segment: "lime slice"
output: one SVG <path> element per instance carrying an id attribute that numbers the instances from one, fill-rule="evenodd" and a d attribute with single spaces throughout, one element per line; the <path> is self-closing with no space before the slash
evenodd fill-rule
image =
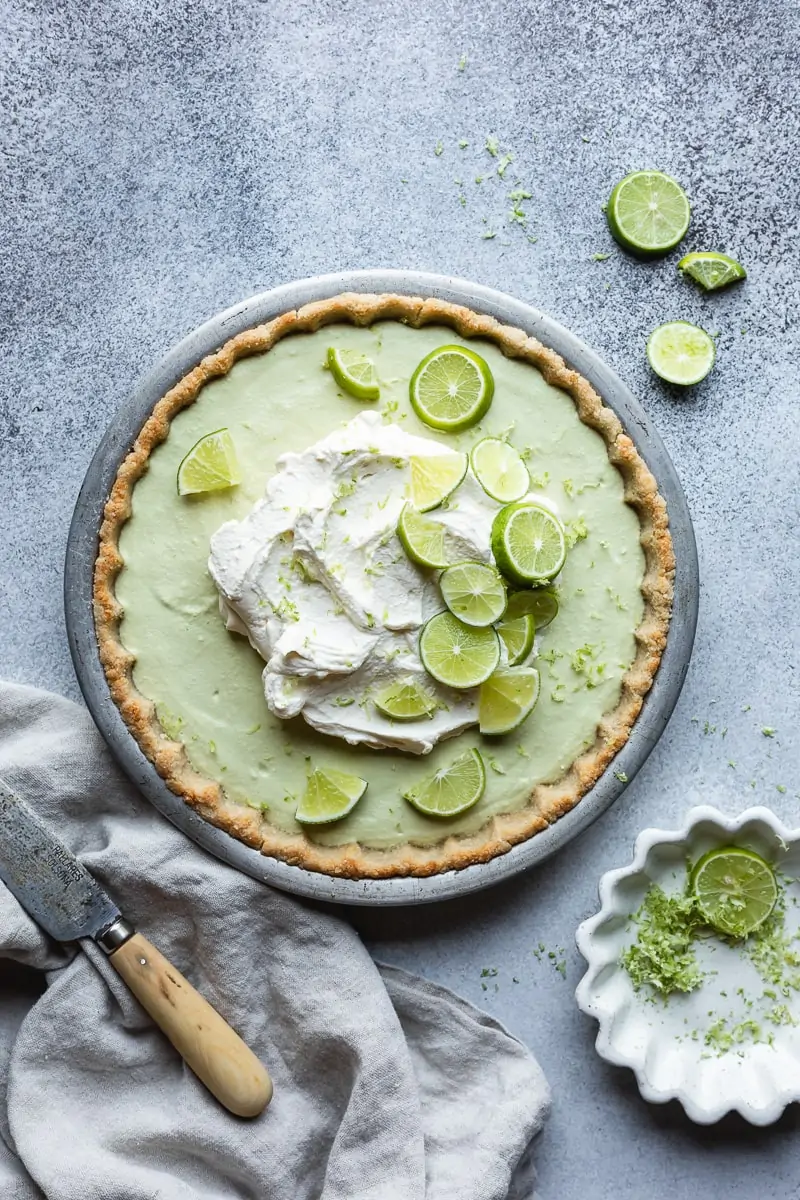
<path id="1" fill-rule="evenodd" d="M 448 765 L 439 769 L 431 776 L 403 795 L 415 808 L 426 815 L 445 818 L 457 816 L 473 806 L 483 795 L 486 780 L 484 766 L 478 749 L 471 749 Z"/>
<path id="2" fill-rule="evenodd" d="M 609 199 L 606 212 L 609 228 L 616 241 L 625 249 L 643 257 L 652 257 L 665 254 L 680 242 L 688 229 L 691 213 L 689 202 L 683 190 L 673 178 L 659 171 L 637 171 L 626 176 L 615 186 Z"/>
<path id="3" fill-rule="evenodd" d="M 444 571 L 439 581 L 442 596 L 448 609 L 465 624 L 475 627 L 484 627 L 492 624 L 502 616 L 506 607 L 506 590 L 504 582 L 495 568 L 479 562 L 468 561 L 450 567 Z"/>
<path id="4" fill-rule="evenodd" d="M 506 649 L 509 666 L 516 666 L 527 658 L 533 647 L 536 627 L 534 619 L 529 613 L 515 618 L 502 620 L 497 626 L 497 632 Z"/>
<path id="5" fill-rule="evenodd" d="M 489 677 L 498 665 L 500 654 L 499 638 L 492 627 L 478 628 L 468 626 L 447 611 L 436 615 L 427 622 L 420 636 L 419 651 L 424 667 L 434 679 L 452 688 L 465 689 L 475 687 Z"/>
<path id="6" fill-rule="evenodd" d="M 358 777 L 328 768 L 313 770 L 308 777 L 306 790 L 295 813 L 295 819 L 302 824 L 324 824 L 338 820 L 347 815 L 353 808 L 367 789 L 367 782 Z"/>
<path id="7" fill-rule="evenodd" d="M 497 513 L 492 526 L 491 539 L 492 550 L 499 569 L 510 580 L 519 584 L 533 584 L 551 579 L 562 569 L 566 556 L 566 545 L 564 528 L 556 516 L 548 509 L 530 502 L 519 502 L 506 506 Z"/>
<path id="8" fill-rule="evenodd" d="M 530 479 L 528 471 L 518 451 L 508 443 L 496 438 L 486 438 L 476 444 L 471 452 L 470 459 L 473 471 L 485 492 L 494 499 L 502 503 L 508 503 L 521 499 L 530 489 Z"/>
<path id="9" fill-rule="evenodd" d="M 177 474 L 177 489 L 180 496 L 222 490 L 241 483 L 241 474 L 232 438 L 226 427 L 205 435 L 193 446 L 180 463 Z"/>
<path id="10" fill-rule="evenodd" d="M 341 350 L 335 347 L 328 347 L 326 363 L 338 385 L 349 394 L 358 399 L 365 400 L 375 400 L 379 398 L 380 391 L 373 361 L 365 356 L 353 350 Z"/>
<path id="11" fill-rule="evenodd" d="M 455 432 L 466 429 L 479 421 L 489 408 L 494 390 L 494 381 L 488 366 L 484 359 L 469 349 L 456 345 L 448 345 L 434 350 L 420 362 L 410 381 L 410 401 L 417 415 L 424 423 L 437 430 Z"/>
<path id="12" fill-rule="evenodd" d="M 755 852 L 739 847 L 725 847 L 709 851 L 696 864 L 691 875 L 691 886 L 702 914 L 713 927 L 722 933 L 739 938 L 745 937 L 759 927 L 771 913 L 777 900 L 778 890 L 774 871 L 768 863 Z"/>
<path id="13" fill-rule="evenodd" d="M 479 698 L 479 731 L 485 735 L 501 735 L 516 729 L 532 711 L 538 699 L 540 687 L 539 672 L 529 666 L 498 670 L 481 686 Z"/>
<path id="14" fill-rule="evenodd" d="M 468 462 L 467 454 L 453 452 L 439 456 L 411 457 L 409 461 L 411 477 L 411 501 L 419 512 L 426 512 L 441 505 L 462 481 L 466 473 Z"/>
<path id="15" fill-rule="evenodd" d="M 668 382 L 683 386 L 690 386 L 703 380 L 712 368 L 716 354 L 716 348 L 712 338 L 702 329 L 688 322 L 676 321 L 660 325 L 650 334 L 647 344 L 647 356 L 651 367 L 658 376 Z"/>
<path id="16" fill-rule="evenodd" d="M 412 505 L 407 503 L 401 512 L 397 527 L 397 534 L 405 552 L 411 561 L 424 567 L 439 569 L 446 567 L 448 563 L 445 545 L 445 527 L 418 512 Z"/>
<path id="17" fill-rule="evenodd" d="M 698 283 L 706 291 L 717 290 L 735 282 L 745 279 L 747 273 L 738 261 L 724 254 L 717 252 L 694 252 L 686 255 L 678 262 L 678 270 Z"/>
<path id="18" fill-rule="evenodd" d="M 437 707 L 436 699 L 413 678 L 407 678 L 389 686 L 374 698 L 375 706 L 382 715 L 397 721 L 412 721 L 431 716 Z"/>
<path id="19" fill-rule="evenodd" d="M 532 590 L 516 591 L 510 595 L 504 621 L 509 621 L 529 613 L 533 618 L 537 630 L 542 630 L 557 616 L 559 609 L 559 604 L 556 592 L 552 589 L 543 587 Z"/>

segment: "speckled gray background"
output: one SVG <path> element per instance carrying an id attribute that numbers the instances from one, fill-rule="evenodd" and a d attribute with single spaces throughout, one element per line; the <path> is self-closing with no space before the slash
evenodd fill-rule
<path id="1" fill-rule="evenodd" d="M 667 734 L 621 803 L 567 852 L 527 879 L 436 909 L 354 915 L 380 955 L 446 982 L 499 1017 L 536 1051 L 554 1087 L 554 1114 L 537 1148 L 540 1193 L 548 1199 L 799 1197 L 796 1108 L 770 1130 L 754 1131 L 733 1118 L 712 1129 L 693 1128 L 677 1106 L 647 1107 L 627 1074 L 605 1066 L 593 1053 L 594 1027 L 573 1007 L 572 990 L 582 970 L 571 940 L 577 922 L 594 909 L 598 875 L 628 858 L 635 832 L 648 824 L 675 824 L 690 804 L 703 800 L 734 810 L 759 801 L 800 825 L 798 466 L 798 56 L 800 15 L 791 0 L 582 2 L 553 0 L 268 2 L 211 0 L 1 1 L 0 272 L 0 664 L 4 675 L 78 696 L 63 629 L 60 576 L 69 515 L 84 472 L 108 418 L 156 357 L 214 311 L 277 283 L 337 268 L 404 266 L 471 277 L 530 301 L 578 332 L 632 385 L 659 426 L 688 494 L 698 537 L 703 585 L 698 640 L 687 684 Z M 677 276 L 675 260 L 645 265 L 627 260 L 610 242 L 599 205 L 626 169 L 650 165 L 669 170 L 685 184 L 695 207 L 687 248 L 720 248 L 741 256 L 751 274 L 744 287 L 705 299 Z M 647 372 L 643 341 L 654 324 L 675 317 L 696 320 L 718 336 L 719 361 L 710 379 L 687 395 L 662 386 Z M 567 980 L 531 953 L 539 941 L 566 949 Z M 528 229 L 506 219 L 515 182 L 530 193 Z M 514 156 L 502 180 L 483 146 L 490 133 Z"/>

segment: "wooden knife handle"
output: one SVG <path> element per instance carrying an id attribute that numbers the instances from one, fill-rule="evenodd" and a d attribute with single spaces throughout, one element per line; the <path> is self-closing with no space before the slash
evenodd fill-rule
<path id="1" fill-rule="evenodd" d="M 161 1029 L 190 1068 L 226 1109 L 240 1117 L 256 1117 L 271 1101 L 273 1088 L 267 1071 L 238 1035 L 166 958 L 141 933 L 135 933 L 109 956 L 111 963 L 147 1012 Z"/>

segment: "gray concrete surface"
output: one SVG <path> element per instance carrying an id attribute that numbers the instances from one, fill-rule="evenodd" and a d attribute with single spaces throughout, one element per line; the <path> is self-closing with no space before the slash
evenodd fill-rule
<path id="1" fill-rule="evenodd" d="M 790 0 L 610 2 L 399 0 L 311 0 L 282 6 L 250 0 L 109 0 L 104 5 L 0 0 L 2 143 L 0 225 L 0 667 L 5 675 L 77 696 L 61 618 L 60 575 L 69 514 L 86 467 L 107 420 L 154 358 L 217 309 L 279 282 L 338 267 L 404 266 L 456 273 L 509 291 L 551 313 L 597 349 L 636 391 L 660 427 L 687 491 L 696 524 L 703 582 L 698 640 L 686 687 L 667 734 L 622 801 L 569 850 L 535 874 L 486 894 L 433 910 L 355 915 L 377 954 L 449 984 L 502 1019 L 539 1057 L 554 1087 L 554 1114 L 536 1150 L 541 1196 L 566 1200 L 798 1197 L 798 1109 L 765 1131 L 731 1119 L 712 1129 L 694 1128 L 674 1104 L 661 1110 L 642 1103 L 629 1075 L 604 1065 L 593 1052 L 593 1026 L 576 1011 L 571 994 L 582 970 L 571 940 L 577 923 L 595 908 L 598 875 L 628 858 L 635 833 L 648 824 L 672 825 L 700 799 L 734 810 L 759 801 L 792 822 L 800 811 L 800 737 L 798 733 L 798 279 L 798 9 Z M 650 165 L 669 170 L 686 185 L 696 212 L 686 248 L 720 248 L 741 256 L 751 275 L 740 289 L 705 298 L 677 276 L 675 258 L 647 266 L 627 260 L 610 242 L 599 205 L 626 169 Z M 647 371 L 643 342 L 654 324 L 675 317 L 696 320 L 718 335 L 719 362 L 707 382 L 686 395 L 661 385 Z M 539 941 L 566 950 L 566 979 L 531 953 Z M 527 192 L 528 229 L 506 220 L 516 180 Z M 492 133 L 514 156 L 502 180 L 483 144 Z"/>

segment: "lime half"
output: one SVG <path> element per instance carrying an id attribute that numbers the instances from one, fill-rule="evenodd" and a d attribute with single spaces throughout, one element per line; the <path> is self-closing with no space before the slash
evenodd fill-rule
<path id="1" fill-rule="evenodd" d="M 232 438 L 227 428 L 222 428 L 206 435 L 193 446 L 180 463 L 177 474 L 177 491 L 182 496 L 221 490 L 241 483 L 241 475 Z"/>
<path id="2" fill-rule="evenodd" d="M 462 481 L 466 473 L 468 462 L 467 455 L 459 452 L 452 452 L 447 454 L 431 456 L 412 456 L 409 460 L 411 479 L 411 498 L 415 508 L 420 512 L 426 512 L 441 505 Z"/>
<path id="3" fill-rule="evenodd" d="M 471 749 L 448 765 L 439 769 L 431 776 L 403 795 L 415 808 L 426 815 L 444 818 L 457 816 L 473 806 L 483 795 L 486 780 L 484 768 L 480 753 L 475 749 Z"/>
<path id="4" fill-rule="evenodd" d="M 476 627 L 484 627 L 492 624 L 502 616 L 506 607 L 506 590 L 504 582 L 495 568 L 479 562 L 467 561 L 445 569 L 439 581 L 442 596 L 449 610 L 465 624 Z"/>
<path id="5" fill-rule="evenodd" d="M 647 356 L 651 367 L 658 376 L 668 382 L 683 386 L 691 386 L 703 380 L 714 365 L 716 349 L 713 339 L 701 328 L 687 322 L 676 321 L 663 324 L 654 329 L 647 340 Z"/>
<path id="6" fill-rule="evenodd" d="M 489 408 L 494 390 L 494 382 L 489 367 L 482 357 L 471 350 L 457 345 L 447 345 L 433 351 L 420 362 L 410 381 L 410 399 L 417 416 L 426 424 L 435 429 L 447 432 L 456 432 L 467 428 L 479 421 Z"/>
<path id="7" fill-rule="evenodd" d="M 437 708 L 436 699 L 412 677 L 390 685 L 374 698 L 375 706 L 381 714 L 392 720 L 401 721 L 412 721 L 430 717 Z"/>
<path id="8" fill-rule="evenodd" d="M 753 932 L 770 916 L 779 893 L 773 868 L 758 853 L 739 847 L 726 847 L 709 851 L 696 864 L 691 875 L 691 886 L 702 914 L 715 929 L 730 936 L 742 938 Z"/>
<path id="9" fill-rule="evenodd" d="M 496 438 L 485 438 L 476 444 L 471 452 L 470 459 L 473 471 L 485 492 L 494 499 L 502 503 L 509 503 L 520 499 L 529 491 L 530 485 L 529 473 L 518 451 L 507 442 Z"/>
<path id="10" fill-rule="evenodd" d="M 496 627 L 499 636 L 506 649 L 509 666 L 516 666 L 527 658 L 533 648 L 536 628 L 534 618 L 529 613 L 515 618 L 502 620 Z"/>
<path id="11" fill-rule="evenodd" d="M 397 534 L 405 552 L 411 561 L 421 566 L 440 570 L 448 565 L 445 543 L 445 527 L 417 511 L 412 505 L 407 503 L 401 512 L 397 527 Z"/>
<path id="12" fill-rule="evenodd" d="M 374 364 L 371 359 L 353 350 L 341 350 L 335 347 L 328 347 L 326 363 L 338 385 L 349 394 L 358 399 L 365 400 L 375 400 L 379 398 L 380 392 Z"/>
<path id="13" fill-rule="evenodd" d="M 693 252 L 684 256 L 678 263 L 678 270 L 695 281 L 706 291 L 716 290 L 746 278 L 746 271 L 737 260 L 718 252 Z"/>
<path id="14" fill-rule="evenodd" d="M 367 789 L 367 782 L 358 777 L 329 768 L 313 770 L 308 778 L 305 792 L 295 813 L 295 819 L 302 824 L 324 824 L 341 819 L 351 811 Z"/>
<path id="15" fill-rule="evenodd" d="M 681 241 L 689 226 L 691 211 L 688 199 L 679 184 L 671 177 L 659 171 L 636 171 L 624 177 L 613 189 L 606 210 L 608 225 L 615 240 L 625 249 L 643 257 L 653 257 L 665 254 Z"/>
<path id="16" fill-rule="evenodd" d="M 565 528 L 549 509 L 530 502 L 520 502 L 506 506 L 497 513 L 492 526 L 491 539 L 492 550 L 499 569 L 511 581 L 520 584 L 533 584 L 553 578 L 563 567 L 566 556 Z"/>
<path id="17" fill-rule="evenodd" d="M 559 604 L 556 592 L 550 588 L 542 587 L 530 590 L 515 591 L 510 595 L 504 621 L 510 621 L 528 613 L 532 616 L 537 630 L 541 630 L 551 623 L 558 613 L 559 609 Z"/>
<path id="18" fill-rule="evenodd" d="M 436 615 L 427 622 L 421 633 L 419 647 L 420 656 L 424 667 L 435 680 L 459 690 L 477 686 L 490 676 L 497 666 L 500 658 L 500 646 L 497 634 L 492 627 L 476 628 L 467 625 L 448 612 Z"/>
<path id="19" fill-rule="evenodd" d="M 540 687 L 539 672 L 529 666 L 497 670 L 481 687 L 479 699 L 479 728 L 483 735 L 501 735 L 516 729 L 532 711 L 538 699 Z"/>

